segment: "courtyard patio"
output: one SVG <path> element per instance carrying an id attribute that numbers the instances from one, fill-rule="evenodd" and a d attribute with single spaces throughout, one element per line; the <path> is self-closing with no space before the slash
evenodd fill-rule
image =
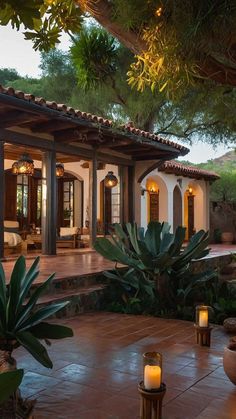
<path id="1" fill-rule="evenodd" d="M 137 387 L 142 375 L 142 355 L 145 351 L 156 350 L 163 353 L 163 362 L 164 380 L 167 386 L 167 392 L 164 399 L 163 419 L 234 419 L 236 415 L 236 388 L 225 376 L 222 365 L 223 348 L 229 338 L 220 326 L 215 327 L 212 333 L 212 343 L 211 348 L 196 346 L 193 326 L 192 322 L 100 312 L 95 312 L 64 320 L 64 323 L 72 327 L 74 331 L 74 337 L 60 342 L 54 342 L 49 351 L 55 367 L 51 371 L 41 366 L 22 350 L 17 351 L 18 366 L 25 369 L 25 376 L 22 387 L 23 396 L 37 399 L 35 419 L 49 418 L 66 419 L 134 419 L 139 417 L 139 399 Z"/>

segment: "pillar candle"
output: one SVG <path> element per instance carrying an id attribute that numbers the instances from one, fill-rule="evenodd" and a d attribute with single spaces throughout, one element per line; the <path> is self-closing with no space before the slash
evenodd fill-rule
<path id="1" fill-rule="evenodd" d="M 201 311 L 200 309 L 199 314 L 199 326 L 202 327 L 208 327 L 208 312 L 207 310 Z"/>
<path id="2" fill-rule="evenodd" d="M 161 384 L 161 370 L 160 366 L 158 366 L 146 365 L 144 369 L 144 386 L 147 390 L 156 389 L 160 388 Z"/>

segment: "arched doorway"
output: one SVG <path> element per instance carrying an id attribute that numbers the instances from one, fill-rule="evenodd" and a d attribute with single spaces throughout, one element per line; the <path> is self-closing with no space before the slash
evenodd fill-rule
<path id="1" fill-rule="evenodd" d="M 185 221 L 184 223 L 187 229 L 186 236 L 188 240 L 192 237 L 196 230 L 196 228 L 200 229 L 202 226 L 203 209 L 202 206 L 202 193 L 201 189 L 196 182 L 192 183 L 186 189 L 184 197 L 185 207 L 184 215 Z"/>
<path id="2" fill-rule="evenodd" d="M 146 184 L 146 188 L 148 192 L 148 203 L 147 201 L 148 207 L 148 220 L 149 222 L 154 221 L 159 221 L 159 188 L 157 182 L 151 178 L 148 178 Z"/>
<path id="3" fill-rule="evenodd" d="M 173 229 L 174 233 L 177 227 L 182 225 L 182 195 L 180 190 L 178 186 L 176 185 L 173 192 Z"/>
<path id="4" fill-rule="evenodd" d="M 168 191 L 166 183 L 162 177 L 154 173 L 154 174 L 147 176 L 143 181 L 141 185 L 141 227 L 146 229 L 149 222 L 151 221 L 168 222 Z"/>

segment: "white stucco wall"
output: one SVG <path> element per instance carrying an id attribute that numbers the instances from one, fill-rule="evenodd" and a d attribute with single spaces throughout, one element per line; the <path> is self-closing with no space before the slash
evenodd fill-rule
<path id="1" fill-rule="evenodd" d="M 155 181 L 159 187 L 159 221 L 166 221 L 173 225 L 173 213 L 174 209 L 173 192 L 176 184 L 180 190 L 182 197 L 182 214 L 183 226 L 184 224 L 184 217 L 185 207 L 184 196 L 187 189 L 192 185 L 194 196 L 194 226 L 196 230 L 202 229 L 207 230 L 209 229 L 209 182 L 202 180 L 196 180 L 191 178 L 178 176 L 161 172 L 156 169 L 152 171 L 152 172 L 145 176 L 141 183 L 136 186 L 136 220 L 142 227 L 146 228 L 148 220 L 148 201 L 147 203 L 148 196 L 146 191 L 142 197 L 140 190 L 146 189 L 147 181 L 150 179 Z M 137 171 L 138 176 L 145 170 L 144 165 L 145 162 L 142 163 Z M 139 202 L 137 202 L 138 192 L 140 196 Z M 137 175 L 135 179 L 139 179 Z"/>
<path id="2" fill-rule="evenodd" d="M 168 221 L 172 226 L 173 222 L 173 190 L 177 184 L 182 194 L 182 218 L 184 224 L 184 195 L 189 186 L 193 187 L 195 197 L 194 200 L 194 217 L 195 219 L 194 226 L 196 230 L 202 229 L 209 230 L 209 182 L 202 180 L 197 180 L 193 179 L 160 172 L 156 169 L 144 177 L 140 185 L 138 181 L 139 177 L 143 174 L 145 170 L 152 166 L 156 161 L 143 162 L 136 162 L 135 173 L 135 183 L 134 187 L 135 199 L 135 220 L 141 226 L 146 228 L 148 221 L 148 208 L 147 197 L 148 191 L 141 194 L 141 190 L 146 189 L 147 180 L 151 179 L 158 184 L 160 193 L 159 202 L 159 217 L 160 221 Z M 65 164 L 65 171 L 69 172 L 83 182 L 83 225 L 85 225 L 86 216 L 86 210 L 89 205 L 89 170 L 81 167 L 83 161 Z M 106 164 L 105 170 L 97 170 L 97 177 L 98 195 L 97 204 L 97 217 L 101 219 L 100 208 L 100 183 L 105 177 L 108 171 L 113 171 L 119 180 L 118 170 L 118 166 Z M 75 224 L 80 225 L 82 193 L 80 182 L 75 182 Z M 5 160 L 4 165 L 5 169 L 11 168 L 13 160 Z M 35 168 L 41 168 L 41 162 L 34 160 Z"/>

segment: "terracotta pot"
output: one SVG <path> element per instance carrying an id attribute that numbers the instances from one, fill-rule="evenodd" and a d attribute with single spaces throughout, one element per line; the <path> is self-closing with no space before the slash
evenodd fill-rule
<path id="1" fill-rule="evenodd" d="M 232 232 L 223 232 L 221 235 L 221 240 L 223 244 L 232 244 L 234 239 L 234 236 Z"/>
<path id="2" fill-rule="evenodd" d="M 232 383 L 236 385 L 236 350 L 232 350 L 227 347 L 225 347 L 224 351 L 223 360 L 223 364 L 224 370 L 226 374 Z"/>

